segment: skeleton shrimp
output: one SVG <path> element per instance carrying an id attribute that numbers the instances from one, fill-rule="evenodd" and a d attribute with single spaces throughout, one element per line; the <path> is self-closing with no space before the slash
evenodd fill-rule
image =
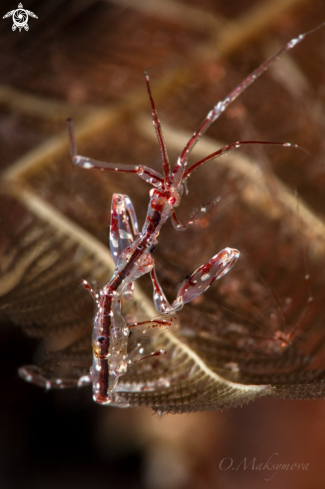
<path id="1" fill-rule="evenodd" d="M 92 342 L 93 350 L 93 364 L 90 370 L 90 376 L 85 376 L 74 383 L 81 385 L 92 382 L 94 399 L 98 404 L 123 406 L 124 402 L 118 394 L 118 381 L 127 371 L 128 366 L 135 362 L 127 352 L 129 332 L 145 336 L 171 329 L 178 324 L 177 312 L 186 304 L 205 292 L 215 280 L 219 279 L 229 272 L 239 258 L 239 251 L 231 248 L 225 248 L 196 270 L 181 284 L 174 302 L 170 305 L 157 279 L 152 252 L 156 245 L 162 225 L 170 218 L 176 230 L 185 230 L 198 218 L 203 215 L 216 203 L 218 199 L 201 208 L 186 224 L 181 224 L 175 210 L 179 205 L 188 179 L 195 170 L 204 163 L 226 154 L 232 150 L 246 144 L 271 144 L 298 147 L 290 143 L 259 141 L 239 141 L 229 144 L 209 155 L 187 168 L 188 158 L 194 146 L 210 126 L 238 96 L 280 57 L 321 26 L 293 39 L 274 55 L 261 65 L 246 78 L 223 100 L 218 102 L 208 114 L 186 145 L 173 168 L 171 169 L 160 123 L 151 92 L 148 73 L 144 75 L 152 111 L 153 124 L 155 128 L 162 159 L 162 174 L 148 167 L 102 162 L 78 154 L 72 119 L 67 120 L 72 163 L 84 169 L 96 169 L 135 174 L 153 186 L 149 193 L 150 197 L 148 211 L 142 231 L 139 232 L 135 211 L 128 195 L 114 194 L 112 199 L 110 233 L 110 247 L 115 264 L 115 270 L 111 279 L 102 289 L 94 291 L 86 281 L 82 283 L 94 298 L 96 305 Z M 153 297 L 158 316 L 144 322 L 127 325 L 121 313 L 121 297 L 131 298 L 135 281 L 146 273 L 150 274 L 154 292 Z M 20 368 L 20 375 L 28 381 L 41 384 L 40 375 L 30 367 Z M 46 388 L 56 387 L 58 382 L 46 380 Z M 153 353 L 148 357 L 167 353 L 161 350 Z M 64 386 L 60 379 L 60 386 Z"/>
<path id="2" fill-rule="evenodd" d="M 239 256 L 239 250 L 226 248 L 220 252 L 192 273 L 180 286 L 177 297 L 170 306 L 157 278 L 152 252 L 158 241 L 158 236 L 162 226 L 170 216 L 175 228 L 184 230 L 192 223 L 193 219 L 184 225 L 180 223 L 174 210 L 179 204 L 184 191 L 184 183 L 192 169 L 186 170 L 186 160 L 193 142 L 185 149 L 173 171 L 171 171 L 159 121 L 151 93 L 148 75 L 146 73 L 146 82 L 152 109 L 153 120 L 161 150 L 163 165 L 163 175 L 149 168 L 141 166 L 121 165 L 100 162 L 77 154 L 76 144 L 71 120 L 67 121 L 73 163 L 84 168 L 96 168 L 135 173 L 155 187 L 151 190 L 148 211 L 142 231 L 139 233 L 135 212 L 131 201 L 128 196 L 114 193 L 112 201 L 110 233 L 110 247 L 116 268 L 110 281 L 96 295 L 87 282 L 83 282 L 96 301 L 97 311 L 94 321 L 93 340 L 93 364 L 90 371 L 94 400 L 100 404 L 110 404 L 118 399 L 114 394 L 119 378 L 126 373 L 128 365 L 132 364 L 127 352 L 128 338 L 130 331 L 136 333 L 140 330 L 145 334 L 156 330 L 160 331 L 174 327 L 178 320 L 176 313 L 186 304 L 205 292 L 215 280 L 220 278 L 228 272 L 236 262 Z M 154 303 L 159 316 L 144 322 L 127 325 L 121 313 L 121 295 L 131 299 L 135 280 L 146 273 L 150 273 L 154 291 Z M 205 213 L 211 203 L 196 214 L 195 218 Z M 164 354 L 166 351 L 160 350 L 148 356 Z"/>

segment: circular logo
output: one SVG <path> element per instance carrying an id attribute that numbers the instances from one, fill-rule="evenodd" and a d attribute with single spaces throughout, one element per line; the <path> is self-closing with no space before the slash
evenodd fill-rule
<path id="1" fill-rule="evenodd" d="M 18 9 L 14 11 L 13 16 L 13 21 L 16 27 L 21 28 L 25 27 L 26 24 L 27 26 L 28 19 L 28 15 L 25 9 Z"/>

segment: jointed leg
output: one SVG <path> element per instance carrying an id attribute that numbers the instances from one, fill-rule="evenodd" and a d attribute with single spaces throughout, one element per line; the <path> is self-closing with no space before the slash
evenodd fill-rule
<path id="1" fill-rule="evenodd" d="M 131 333 L 141 339 L 147 339 L 167 331 L 173 331 L 179 327 L 179 317 L 175 314 L 164 314 L 151 319 L 151 320 L 144 321 L 132 324 L 128 326 Z M 160 350 L 152 352 L 148 355 L 144 355 L 145 350 L 141 341 L 130 353 L 128 356 L 130 365 L 134 364 L 154 356 L 158 356 L 166 354 L 166 350 Z"/>
<path id="2" fill-rule="evenodd" d="M 32 365 L 27 365 L 22 367 L 18 370 L 19 376 L 24 380 L 31 383 L 44 388 L 47 390 L 54 389 L 60 389 L 74 387 L 80 387 L 91 384 L 91 380 L 89 375 L 84 375 L 78 378 L 73 377 L 57 378 L 46 375 L 42 368 Z"/>
<path id="3" fill-rule="evenodd" d="M 80 280 L 82 286 L 90 293 L 90 294 L 97 305 L 99 305 L 99 298 L 100 290 L 99 283 L 97 282 L 95 282 L 95 290 L 93 290 L 93 289 L 87 281 L 83 279 Z"/>
<path id="4" fill-rule="evenodd" d="M 104 162 L 93 159 L 83 156 L 77 154 L 77 148 L 72 119 L 68 119 L 66 122 L 69 136 L 70 148 L 70 153 L 74 164 L 85 169 L 97 168 L 102 170 L 117 171 L 127 173 L 134 173 L 141 177 L 141 178 L 154 186 L 158 187 L 162 185 L 164 178 L 161 174 L 149 168 L 144 166 L 128 165 Z"/>
<path id="5" fill-rule="evenodd" d="M 171 330 L 175 330 L 179 325 L 179 321 L 178 317 L 175 313 L 173 314 L 164 314 L 160 316 L 157 316 L 149 320 L 135 323 L 127 326 L 132 334 L 140 338 L 147 338 L 152 337 L 163 332 Z"/>
<path id="6" fill-rule="evenodd" d="M 143 356 L 139 356 L 144 353 L 143 352 L 143 348 L 142 345 L 139 349 L 139 347 L 134 350 L 129 354 L 129 358 L 128 362 L 130 366 L 140 362 L 141 361 L 146 360 L 146 359 L 167 354 L 167 351 L 162 349 L 150 353 L 150 354 Z"/>
<path id="7" fill-rule="evenodd" d="M 175 229 L 179 231 L 184 231 L 190 227 L 193 223 L 196 220 L 204 216 L 208 210 L 209 210 L 220 201 L 220 196 L 212 201 L 200 208 L 185 225 L 181 224 L 177 216 L 175 211 L 173 211 L 171 218 L 172 223 Z"/>

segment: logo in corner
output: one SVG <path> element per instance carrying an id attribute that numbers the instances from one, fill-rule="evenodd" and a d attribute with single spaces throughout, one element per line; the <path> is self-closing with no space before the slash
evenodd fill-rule
<path id="1" fill-rule="evenodd" d="M 6 13 L 3 17 L 3 19 L 7 18 L 11 16 L 12 16 L 13 21 L 12 30 L 14 31 L 18 28 L 20 33 L 22 28 L 23 28 L 27 31 L 29 30 L 28 21 L 28 17 L 30 16 L 37 19 L 39 18 L 32 12 L 28 10 L 23 9 L 23 5 L 19 2 L 18 8 L 9 12 Z"/>

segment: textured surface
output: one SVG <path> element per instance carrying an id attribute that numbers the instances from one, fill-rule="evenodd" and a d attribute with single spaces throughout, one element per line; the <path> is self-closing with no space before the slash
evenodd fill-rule
<path id="1" fill-rule="evenodd" d="M 71 167 L 63 119 L 74 116 L 81 153 L 95 158 L 126 163 L 140 163 L 160 170 L 160 157 L 150 119 L 150 112 L 142 72 L 149 68 L 153 93 L 173 162 L 187 139 L 209 110 L 258 65 L 290 39 L 324 21 L 323 2 L 234 2 L 234 6 L 208 0 L 204 2 L 168 3 L 163 11 L 151 11 L 156 2 L 137 2 L 137 10 L 128 7 L 126 2 L 31 2 L 28 6 L 40 19 L 30 19 L 30 32 L 12 32 L 9 19 L 0 24 L 0 150 L 2 175 L 1 192 L 1 314 L 5 325 L 9 318 L 30 335 L 45 338 L 44 350 L 56 351 L 50 360 L 38 349 L 38 359 L 26 352 L 36 344 L 23 338 L 9 326 L 3 328 L 3 371 L 13 368 L 3 384 L 9 393 L 15 384 L 26 393 L 31 386 L 20 387 L 15 372 L 20 364 L 46 361 L 49 369 L 62 359 L 73 376 L 86 370 L 90 355 L 92 303 L 77 283 L 80 278 L 105 281 L 111 272 L 107 244 L 107 223 L 112 192 L 129 193 L 142 224 L 148 204 L 148 185 L 129 176 L 87 172 Z M 168 298 L 172 299 L 185 276 L 225 246 L 237 247 L 242 253 L 241 260 L 231 272 L 193 304 L 189 304 L 181 313 L 182 327 L 178 335 L 155 337 L 155 346 L 167 348 L 170 355 L 134 366 L 123 387 L 130 402 L 151 406 L 158 411 L 187 411 L 241 404 L 260 394 L 293 398 L 324 397 L 324 355 L 324 173 L 324 29 L 313 34 L 260 79 L 222 116 L 196 150 L 198 159 L 216 149 L 220 142 L 229 143 L 239 139 L 286 140 L 304 147 L 310 154 L 288 148 L 243 148 L 207 165 L 190 177 L 189 196 L 183 200 L 179 214 L 183 221 L 203 204 L 220 194 L 221 200 L 205 219 L 184 233 L 176 233 L 169 224 L 163 230 L 155 254 L 157 273 Z M 150 303 L 138 296 L 127 316 L 151 316 Z M 145 279 L 139 284 L 145 297 L 152 297 L 151 284 Z M 241 386 L 234 397 L 229 381 Z M 3 2 L 3 14 L 13 8 L 10 2 Z M 249 390 L 246 385 L 269 386 Z M 183 9 L 178 18 L 172 8 Z M 26 403 L 17 395 L 13 402 Z"/>

